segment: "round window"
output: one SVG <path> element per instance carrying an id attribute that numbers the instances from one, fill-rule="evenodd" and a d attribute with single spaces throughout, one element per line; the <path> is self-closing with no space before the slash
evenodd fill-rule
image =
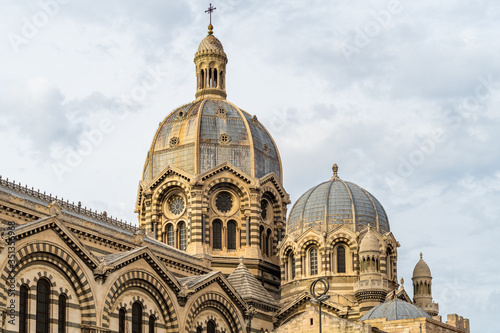
<path id="1" fill-rule="evenodd" d="M 230 212 L 233 206 L 233 200 L 231 194 L 230 194 L 226 192 L 221 192 L 216 198 L 215 203 L 216 207 L 220 212 L 225 213 Z"/>
<path id="2" fill-rule="evenodd" d="M 183 212 L 185 207 L 185 203 L 183 199 L 179 196 L 175 196 L 171 198 L 169 205 L 169 209 L 172 214 L 177 215 L 181 215 Z"/>

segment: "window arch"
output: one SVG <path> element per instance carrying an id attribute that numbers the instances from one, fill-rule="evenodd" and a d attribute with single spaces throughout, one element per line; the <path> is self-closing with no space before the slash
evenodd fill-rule
<path id="1" fill-rule="evenodd" d="M 212 245 L 213 249 L 218 249 L 218 250 L 222 249 L 222 224 L 220 220 L 214 220 L 212 224 L 212 230 L 213 238 Z"/>
<path id="2" fill-rule="evenodd" d="M 207 323 L 207 333 L 214 333 L 216 332 L 215 328 L 216 326 L 214 321 L 213 320 L 209 320 Z"/>
<path id="3" fill-rule="evenodd" d="M 235 250 L 236 248 L 236 229 L 237 229 L 235 221 L 232 220 L 228 222 L 227 227 L 227 248 L 230 250 Z"/>
<path id="4" fill-rule="evenodd" d="M 49 333 L 50 329 L 50 283 L 45 279 L 40 279 L 37 284 L 37 290 L 36 313 L 36 333 Z"/>
<path id="5" fill-rule="evenodd" d="M 58 304 L 58 333 L 65 333 L 66 331 L 66 320 L 67 302 L 67 298 L 65 294 L 61 294 L 59 295 Z"/>
<path id="6" fill-rule="evenodd" d="M 265 254 L 268 256 L 272 255 L 272 242 L 271 231 L 272 230 L 268 229 L 265 238 Z"/>
<path id="7" fill-rule="evenodd" d="M 175 237 L 173 225 L 170 223 L 166 225 L 165 232 L 165 236 L 166 238 L 165 243 L 170 246 L 174 247 L 175 245 Z"/>
<path id="8" fill-rule="evenodd" d="M 149 333 L 154 333 L 155 331 L 155 327 L 156 317 L 154 315 L 150 315 L 149 318 Z"/>
<path id="9" fill-rule="evenodd" d="M 317 275 L 318 273 L 318 251 L 316 247 L 314 247 L 310 249 L 309 254 L 309 261 L 310 275 Z"/>
<path id="10" fill-rule="evenodd" d="M 186 225 L 184 222 L 180 222 L 178 225 L 179 241 L 179 249 L 181 250 L 185 250 L 187 246 L 187 238 Z"/>
<path id="11" fill-rule="evenodd" d="M 137 301 L 133 303 L 132 308 L 132 333 L 142 333 L 142 305 L 138 302 Z"/>
<path id="12" fill-rule="evenodd" d="M 259 246 L 260 248 L 262 253 L 264 253 L 264 244 L 263 246 L 264 240 L 264 227 L 261 225 L 259 229 Z"/>
<path id="13" fill-rule="evenodd" d="M 125 323 L 126 319 L 126 310 L 123 308 L 122 307 L 119 311 L 119 333 L 125 333 L 126 329 L 125 327 L 126 327 Z"/>
<path id="14" fill-rule="evenodd" d="M 27 286 L 23 284 L 20 288 L 19 301 L 19 332 L 22 333 L 26 333 L 28 325 L 27 321 L 28 315 L 28 300 L 29 290 Z"/>
<path id="15" fill-rule="evenodd" d="M 336 258 L 337 264 L 337 273 L 346 273 L 346 254 L 345 247 L 341 245 L 339 246 L 338 246 L 336 250 L 337 254 Z"/>

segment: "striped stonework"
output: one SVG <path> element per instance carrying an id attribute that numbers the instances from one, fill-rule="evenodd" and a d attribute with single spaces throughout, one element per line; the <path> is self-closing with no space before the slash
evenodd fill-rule
<path id="1" fill-rule="evenodd" d="M 149 273 L 144 271 L 131 271 L 125 273 L 117 278 L 113 283 L 108 292 L 104 303 L 103 316 L 103 326 L 109 329 L 110 325 L 109 321 L 113 311 L 117 309 L 116 300 L 124 293 L 130 290 L 142 290 L 150 294 L 158 303 L 166 328 L 167 332 L 177 332 L 179 327 L 177 314 L 172 301 L 175 297 L 170 289 L 165 286 L 155 277 Z"/>
<path id="2" fill-rule="evenodd" d="M 185 332 L 196 332 L 195 318 L 206 309 L 214 309 L 220 312 L 226 319 L 230 327 L 230 332 L 243 332 L 243 327 L 239 317 L 238 312 L 231 302 L 226 299 L 223 295 L 213 292 L 209 292 L 198 297 L 192 304 L 188 312 L 187 313 L 184 326 Z"/>
<path id="3" fill-rule="evenodd" d="M 57 245 L 46 243 L 32 243 L 24 246 L 16 252 L 17 264 L 15 274 L 20 275 L 24 269 L 33 264 L 50 265 L 58 268 L 72 286 L 77 296 L 77 305 L 81 310 L 81 323 L 85 325 L 96 325 L 95 318 L 96 307 L 94 298 L 90 286 L 89 280 L 77 261 L 64 250 Z M 2 281 L 7 272 L 7 267 L 2 274 Z M 40 272 L 41 276 L 45 276 L 47 272 Z"/>

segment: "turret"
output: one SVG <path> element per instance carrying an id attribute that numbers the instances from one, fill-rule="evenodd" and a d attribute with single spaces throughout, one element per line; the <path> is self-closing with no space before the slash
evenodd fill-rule
<path id="1" fill-rule="evenodd" d="M 359 257 L 360 263 L 360 279 L 357 286 L 355 294 L 357 300 L 360 304 L 360 310 L 361 314 L 384 301 L 388 291 L 388 283 L 381 272 L 380 267 L 380 259 L 381 253 L 380 244 L 371 227 L 368 227 L 368 229 L 360 243 Z"/>
<path id="2" fill-rule="evenodd" d="M 432 276 L 429 267 L 423 259 L 422 253 L 420 253 L 420 259 L 414 268 L 412 280 L 413 281 L 414 299 L 415 304 L 422 309 L 432 316 L 437 316 L 439 312 L 439 308 L 438 304 L 433 302 L 432 297 Z"/>

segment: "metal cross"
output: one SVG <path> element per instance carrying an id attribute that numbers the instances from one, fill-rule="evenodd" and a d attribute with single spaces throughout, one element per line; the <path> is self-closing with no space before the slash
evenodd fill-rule
<path id="1" fill-rule="evenodd" d="M 216 7 L 212 7 L 211 2 L 208 9 L 208 10 L 205 11 L 205 13 L 209 13 L 210 17 L 210 25 L 211 23 L 211 16 L 212 12 L 216 9 Z"/>

